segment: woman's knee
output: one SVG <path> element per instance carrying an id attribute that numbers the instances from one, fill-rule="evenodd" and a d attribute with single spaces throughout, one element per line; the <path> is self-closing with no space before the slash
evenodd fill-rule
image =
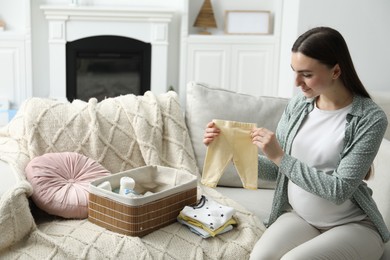
<path id="1" fill-rule="evenodd" d="M 300 244 L 320 234 L 318 230 L 315 229 L 304 221 L 294 213 L 285 213 L 277 219 L 275 223 L 270 226 L 255 245 L 251 254 L 250 259 L 254 260 L 275 259 L 280 259 L 284 254 Z"/>

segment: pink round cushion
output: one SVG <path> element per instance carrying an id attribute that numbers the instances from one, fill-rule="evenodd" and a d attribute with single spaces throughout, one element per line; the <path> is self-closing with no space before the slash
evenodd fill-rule
<path id="1" fill-rule="evenodd" d="M 26 168 L 26 175 L 33 188 L 32 199 L 37 206 L 48 213 L 66 218 L 86 218 L 88 215 L 88 209 L 89 183 L 96 179 L 111 174 L 101 164 L 83 155 L 73 152 L 65 152 L 61 153 L 49 153 L 36 157 L 29 162 Z"/>

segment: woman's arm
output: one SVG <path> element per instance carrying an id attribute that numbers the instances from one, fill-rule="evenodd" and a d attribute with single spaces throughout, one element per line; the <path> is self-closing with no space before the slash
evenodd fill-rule
<path id="1" fill-rule="evenodd" d="M 259 155 L 258 164 L 258 176 L 260 179 L 274 181 L 277 179 L 279 170 L 279 162 L 274 162 L 267 156 L 267 152 L 264 152 L 264 148 L 259 139 L 259 134 L 261 129 L 257 128 L 252 131 L 251 135 L 253 143 L 257 145 L 261 149 L 265 155 Z M 293 113 L 295 106 L 302 98 L 298 96 L 292 98 L 286 107 L 279 121 L 276 131 L 276 135 L 272 135 L 273 141 L 272 139 L 273 144 L 272 147 L 276 147 L 277 150 L 282 153 L 282 157 L 284 153 L 282 149 L 285 145 L 285 136 L 288 129 L 289 122 L 291 113 Z"/>

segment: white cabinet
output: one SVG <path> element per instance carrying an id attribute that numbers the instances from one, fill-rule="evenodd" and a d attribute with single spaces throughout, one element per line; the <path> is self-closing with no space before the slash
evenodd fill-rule
<path id="1" fill-rule="evenodd" d="M 259 95 L 266 95 L 271 96 L 276 95 L 277 91 L 276 84 L 274 64 L 274 57 L 275 53 L 273 44 L 254 44 L 250 45 L 246 44 L 232 45 L 231 79 L 229 89 L 239 92 L 258 96 Z"/>
<path id="2" fill-rule="evenodd" d="M 9 102 L 11 108 L 18 108 L 25 99 L 32 96 L 31 49 L 30 0 L 16 0 L 14 1 L 0 1 L 0 17 L 6 24 L 5 30 L 0 31 L 0 98 L 2 102 L 7 101 Z"/>
<path id="3" fill-rule="evenodd" d="M 186 82 L 193 81 L 205 82 L 214 86 L 252 95 L 260 95 L 277 96 L 277 64 L 274 63 L 278 60 L 278 42 L 274 36 L 235 36 L 231 35 L 209 36 L 192 35 L 188 37 Z"/>
<path id="4" fill-rule="evenodd" d="M 223 88 L 229 88 L 229 76 L 230 70 L 229 65 L 231 61 L 231 47 L 228 45 L 219 45 L 207 43 L 192 43 L 190 42 L 188 46 L 188 53 L 187 82 L 194 80 L 207 83 L 216 86 Z"/>
<path id="5" fill-rule="evenodd" d="M 281 36 L 281 28 L 283 5 L 284 0 L 266 0 L 262 1 L 254 0 L 212 0 L 214 15 L 217 22 L 217 28 L 210 28 L 211 35 L 203 35 L 197 34 L 200 29 L 193 26 L 195 20 L 204 0 L 185 0 L 183 6 L 184 10 L 181 28 L 181 36 L 179 94 L 182 105 L 185 105 L 186 89 L 188 81 L 198 81 L 207 83 L 214 86 L 252 95 L 278 96 L 281 90 L 278 83 L 279 63 Z M 227 10 L 269 10 L 271 15 L 270 23 L 271 27 L 270 34 L 263 35 L 243 34 L 225 34 L 224 28 L 225 24 L 225 15 Z"/>
<path id="6" fill-rule="evenodd" d="M 0 86 L 0 98 L 3 100 L 8 100 L 13 107 L 18 107 L 22 101 L 31 95 L 31 79 L 27 77 L 29 70 L 26 59 L 26 45 L 24 39 L 19 36 L 3 37 L 6 35 L 0 35 L 0 79 L 1 77 Z"/>

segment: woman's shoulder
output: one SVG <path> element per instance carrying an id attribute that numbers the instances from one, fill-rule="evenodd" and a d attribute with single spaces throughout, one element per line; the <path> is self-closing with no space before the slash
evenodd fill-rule
<path id="1" fill-rule="evenodd" d="M 382 117 L 387 118 L 385 113 L 381 107 L 377 104 L 370 98 L 356 95 L 354 98 L 351 112 L 357 115 L 364 116 L 370 116 L 375 115 L 379 117 Z"/>
<path id="2" fill-rule="evenodd" d="M 379 124 L 386 128 L 388 124 L 388 120 L 386 114 L 381 107 L 374 102 L 371 98 L 360 96 L 355 96 L 353 102 L 352 109 L 350 113 L 355 116 L 357 116 L 361 120 L 369 122 L 372 122 L 372 124 Z"/>

